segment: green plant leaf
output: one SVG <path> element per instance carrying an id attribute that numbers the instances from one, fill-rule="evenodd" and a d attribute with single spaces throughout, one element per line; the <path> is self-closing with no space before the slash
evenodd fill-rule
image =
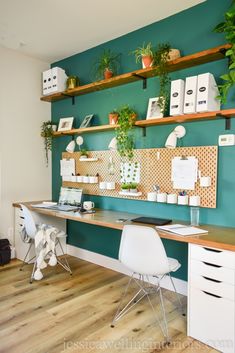
<path id="1" fill-rule="evenodd" d="M 220 23 L 215 27 L 213 31 L 219 33 L 224 32 L 224 30 L 226 26 L 225 22 L 222 22 Z"/>
<path id="2" fill-rule="evenodd" d="M 234 69 L 235 67 L 235 62 L 234 62 L 229 66 L 229 70 Z"/>
<path id="3" fill-rule="evenodd" d="M 231 78 L 230 78 L 229 74 L 225 74 L 219 77 L 221 78 L 221 79 L 225 81 L 230 81 Z"/>

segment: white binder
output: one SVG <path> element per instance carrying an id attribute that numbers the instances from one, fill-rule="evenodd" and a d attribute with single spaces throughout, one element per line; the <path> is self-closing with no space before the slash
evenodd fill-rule
<path id="1" fill-rule="evenodd" d="M 186 77 L 185 89 L 184 104 L 184 113 L 187 114 L 192 114 L 196 112 L 196 102 L 197 84 L 197 76 Z"/>
<path id="2" fill-rule="evenodd" d="M 215 80 L 213 75 L 210 73 L 204 73 L 206 74 L 202 74 L 198 75 L 198 79 L 197 98 L 197 104 L 196 108 L 197 112 L 202 112 L 215 111 L 220 110 L 220 101 L 215 98 L 219 95 L 219 91 Z"/>
<path id="3" fill-rule="evenodd" d="M 66 86 L 67 76 L 65 72 L 62 68 L 57 67 L 53 67 L 55 68 L 52 68 L 52 86 L 51 93 L 61 92 L 66 90 Z"/>
<path id="4" fill-rule="evenodd" d="M 183 114 L 184 106 L 183 108 L 184 100 L 184 89 L 185 85 L 184 80 L 180 79 L 176 80 L 174 80 L 171 82 L 171 86 L 170 105 L 170 116 L 174 116 L 181 115 Z"/>
<path id="5" fill-rule="evenodd" d="M 51 73 L 52 75 L 51 69 L 47 70 L 42 73 L 42 93 L 43 95 L 47 95 L 51 93 L 52 85 L 52 78 Z"/>

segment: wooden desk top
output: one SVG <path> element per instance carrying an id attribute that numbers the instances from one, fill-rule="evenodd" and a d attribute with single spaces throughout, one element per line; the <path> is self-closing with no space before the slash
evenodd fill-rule
<path id="1" fill-rule="evenodd" d="M 46 215 L 81 222 L 110 228 L 120 230 L 122 230 L 124 225 L 130 224 L 141 225 L 145 225 L 142 223 L 133 223 L 131 219 L 141 216 L 138 214 L 108 210 L 96 209 L 96 213 L 90 214 L 81 214 L 78 212 L 64 212 L 45 209 L 35 208 L 31 206 L 32 204 L 41 203 L 41 201 L 33 201 L 31 202 L 21 202 L 26 206 L 33 211 Z M 198 236 L 190 236 L 184 237 L 165 232 L 158 230 L 160 237 L 163 238 L 186 243 L 192 243 L 205 246 L 227 250 L 235 251 L 235 228 L 231 228 L 208 225 L 201 225 L 202 229 L 208 230 L 208 233 Z M 20 202 L 13 203 L 13 207 L 20 207 Z M 117 222 L 118 219 L 126 219 L 126 222 Z M 155 228 L 155 226 L 153 225 L 146 224 L 147 226 Z M 180 223 L 186 223 L 181 221 L 180 221 Z"/>

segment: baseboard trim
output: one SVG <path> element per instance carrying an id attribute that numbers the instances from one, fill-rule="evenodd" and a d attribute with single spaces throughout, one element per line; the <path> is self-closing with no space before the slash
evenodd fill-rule
<path id="1" fill-rule="evenodd" d="M 91 251 L 79 248 L 78 247 L 67 244 L 67 254 L 78 258 L 98 265 L 103 267 L 108 268 L 121 273 L 128 275 L 130 275 L 130 273 L 125 266 L 124 266 L 116 259 L 111 258 Z M 187 282 L 173 277 L 174 281 L 174 283 L 178 292 L 179 293 L 183 295 L 187 296 Z M 162 287 L 167 289 L 172 290 L 172 286 L 168 276 L 161 281 L 161 285 Z"/>

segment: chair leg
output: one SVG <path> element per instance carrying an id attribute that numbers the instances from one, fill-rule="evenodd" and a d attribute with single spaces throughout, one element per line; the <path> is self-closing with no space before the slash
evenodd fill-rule
<path id="1" fill-rule="evenodd" d="M 177 291 L 173 280 L 170 273 L 169 272 L 169 277 L 171 281 L 173 288 L 177 298 L 178 304 L 179 302 L 179 307 L 181 310 L 183 315 L 185 315 L 182 302 L 181 301 L 180 297 Z"/>
<path id="2" fill-rule="evenodd" d="M 35 260 L 32 272 L 30 280 L 30 282 L 28 283 L 32 284 L 34 278 L 34 274 L 36 269 L 37 260 Z"/>
<path id="3" fill-rule="evenodd" d="M 23 260 L 23 263 L 19 270 L 22 271 L 25 264 L 27 264 L 26 260 L 30 251 L 32 247 L 32 242 L 31 242 L 29 247 L 28 248 L 28 249 L 25 256 Z M 30 261 L 32 260 L 31 258 Z"/>
<path id="4" fill-rule="evenodd" d="M 67 259 L 67 255 L 65 254 L 59 238 L 57 238 L 57 243 L 58 243 L 62 253 L 64 257 L 65 264 L 57 258 L 58 263 L 67 271 L 71 273 L 69 274 L 72 275 L 72 272 L 69 264 Z"/>

